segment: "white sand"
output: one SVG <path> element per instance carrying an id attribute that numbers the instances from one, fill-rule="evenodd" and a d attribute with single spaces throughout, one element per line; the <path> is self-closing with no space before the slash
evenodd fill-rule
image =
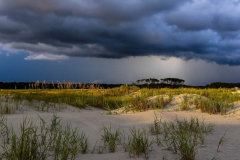
<path id="1" fill-rule="evenodd" d="M 62 118 L 63 126 L 70 122 L 73 127 L 78 127 L 88 135 L 90 140 L 90 149 L 87 154 L 78 154 L 77 159 L 96 160 L 111 160 L 130 159 L 128 153 L 124 151 L 123 145 L 118 145 L 116 153 L 110 153 L 106 152 L 102 154 L 95 153 L 91 155 L 91 151 L 96 141 L 101 141 L 101 134 L 99 129 L 104 125 L 109 128 L 110 123 L 113 130 L 119 128 L 121 132 L 124 130 L 126 139 L 129 132 L 129 128 L 134 126 L 138 127 L 145 127 L 147 131 L 150 125 L 154 120 L 154 111 L 159 118 L 161 116 L 163 121 L 175 121 L 177 114 L 178 120 L 184 118 L 189 119 L 195 116 L 199 117 L 199 120 L 205 119 L 205 125 L 211 123 L 215 125 L 214 128 L 213 133 L 205 136 L 205 147 L 198 146 L 196 158 L 198 160 L 212 159 L 215 155 L 221 159 L 230 160 L 240 160 L 240 103 L 235 103 L 236 109 L 236 114 L 233 116 L 210 115 L 206 113 L 201 113 L 198 111 L 193 110 L 189 111 L 174 111 L 172 104 L 165 109 L 164 112 L 149 110 L 151 111 L 142 112 L 131 114 L 109 115 L 103 114 L 103 110 L 90 107 L 87 109 L 80 110 L 72 108 L 63 112 L 59 112 L 58 115 Z M 37 119 L 40 115 L 48 124 L 50 124 L 53 113 L 32 111 L 27 111 L 22 114 L 18 114 L 8 115 L 8 122 L 12 124 L 15 131 L 20 129 L 19 123 L 20 124 L 26 114 L 29 118 Z M 164 149 L 164 147 L 160 147 L 154 144 L 153 149 L 149 155 L 149 159 L 162 159 L 163 156 L 167 155 L 166 159 L 170 160 L 175 159 L 181 159 L 181 155 L 174 154 L 170 151 Z M 220 137 L 226 132 L 227 132 L 225 137 L 228 141 L 219 147 L 222 152 L 217 152 L 217 147 Z M 157 137 L 148 133 L 150 140 Z M 173 103 L 177 103 L 175 100 L 181 97 L 174 97 Z M 144 155 L 143 155 L 135 159 L 144 159 Z M 174 106 L 177 107 L 177 104 Z"/>

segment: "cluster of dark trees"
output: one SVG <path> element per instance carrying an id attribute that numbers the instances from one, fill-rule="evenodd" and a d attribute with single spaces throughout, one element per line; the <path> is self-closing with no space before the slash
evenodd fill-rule
<path id="1" fill-rule="evenodd" d="M 136 81 L 136 83 L 132 83 L 139 86 L 140 87 L 157 88 L 162 88 L 167 87 L 174 88 L 185 87 L 184 83 L 185 81 L 185 80 L 177 78 L 166 78 L 158 80 L 159 79 L 154 78 L 151 78 L 147 79 L 141 79 Z"/>
<path id="2" fill-rule="evenodd" d="M 164 78 L 166 79 L 161 79 L 161 83 L 165 83 L 173 85 L 184 85 L 185 80 L 177 78 Z"/>
<path id="3" fill-rule="evenodd" d="M 153 78 L 148 78 L 150 79 L 141 79 L 136 81 L 137 84 L 149 84 L 147 85 L 151 84 L 155 84 L 161 82 L 157 79 Z"/>
<path id="4" fill-rule="evenodd" d="M 236 87 L 240 88 L 240 83 L 229 83 L 219 82 L 216 82 L 209 84 L 204 87 L 207 88 L 232 88 Z"/>

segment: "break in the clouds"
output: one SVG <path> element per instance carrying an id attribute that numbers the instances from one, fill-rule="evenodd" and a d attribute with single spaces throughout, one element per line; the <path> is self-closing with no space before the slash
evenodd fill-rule
<path id="1" fill-rule="evenodd" d="M 24 60 L 47 59 L 52 60 L 65 59 L 76 56 L 83 57 L 122 58 L 136 56 L 147 56 L 154 55 L 168 57 L 177 57 L 185 60 L 196 59 L 201 59 L 206 61 L 215 62 L 219 64 L 240 65 L 240 0 L 234 0 L 146 0 L 83 0 L 79 1 L 75 0 L 0 0 L 0 49 L 11 53 L 26 52 L 30 54 Z"/>

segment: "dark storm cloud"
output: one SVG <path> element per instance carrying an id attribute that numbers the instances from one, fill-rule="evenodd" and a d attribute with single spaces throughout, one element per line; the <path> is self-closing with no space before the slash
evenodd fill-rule
<path id="1" fill-rule="evenodd" d="M 114 0 L 87 0 L 77 1 L 71 0 L 67 1 L 63 0 L 0 0 L 0 45 L 4 51 L 15 52 L 24 51 L 31 54 L 25 60 L 38 59 L 64 59 L 70 56 L 89 57 L 120 58 L 136 56 L 162 55 L 168 57 L 179 57 L 186 60 L 195 59 L 201 59 L 219 64 L 240 65 L 240 3 L 236 0 L 224 0 L 220 1 L 212 0 L 178 0 L 177 2 L 173 0 L 134 0 L 130 1 L 124 0 L 120 1 Z"/>
<path id="2" fill-rule="evenodd" d="M 9 1 L 2 0 L 1 4 L 1 8 L 2 12 L 22 12 L 31 11 L 44 14 L 48 14 L 52 13 L 59 16 L 68 16 L 92 18 L 97 18 L 103 20 L 103 21 L 116 22 L 136 19 L 153 14 L 157 12 L 172 9 L 187 0 L 180 0 L 176 2 L 173 0 L 147 0 L 149 1 L 141 0 L 130 0 L 132 1 L 124 0 L 100 0 L 102 1 L 96 0 L 83 0 L 79 1 L 71 0 L 68 1 L 64 0 L 37 0 L 33 1 L 29 0 L 7 0 Z"/>
<path id="3" fill-rule="evenodd" d="M 213 30 L 222 32 L 223 31 L 238 31 L 240 27 L 240 20 L 239 16 L 240 12 L 240 5 L 239 1 L 233 0 L 228 1 L 224 0 L 223 1 L 207 0 L 200 0 L 198 1 L 194 1 L 178 8 L 177 10 L 173 11 L 167 15 L 165 17 L 166 22 L 171 25 L 175 25 L 182 29 L 187 30 L 194 30 L 199 31 L 197 30 L 211 29 Z"/>

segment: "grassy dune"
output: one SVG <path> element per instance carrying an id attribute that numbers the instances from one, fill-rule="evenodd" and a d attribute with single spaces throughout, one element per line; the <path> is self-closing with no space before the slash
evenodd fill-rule
<path id="1" fill-rule="evenodd" d="M 60 117 L 54 113 L 67 109 L 68 104 L 78 109 L 83 109 L 91 106 L 105 111 L 108 115 L 116 113 L 117 114 L 116 110 L 122 109 L 124 113 L 133 112 L 143 113 L 149 110 L 163 111 L 172 106 L 172 102 L 177 102 L 180 111 L 190 110 L 193 108 L 204 113 L 226 115 L 228 110 L 232 110 L 233 115 L 235 110 L 234 102 L 240 100 L 240 96 L 234 89 L 196 89 L 188 88 L 170 89 L 166 88 L 162 89 L 141 89 L 131 86 L 121 86 L 121 87 L 110 89 L 93 88 L 69 90 L 71 89 L 38 89 L 16 90 L 5 90 L 1 91 L 0 104 L 0 128 L 1 150 L 0 158 L 9 160 L 16 159 L 37 159 L 41 160 L 50 159 L 63 160 L 72 159 L 81 159 L 81 155 L 92 154 L 120 153 L 127 152 L 129 157 L 150 159 L 152 150 L 158 153 L 159 147 L 177 155 L 180 159 L 189 160 L 195 159 L 199 149 L 202 147 L 207 147 L 206 139 L 210 134 L 214 134 L 215 125 L 211 123 L 207 125 L 197 117 L 176 119 L 172 121 L 166 121 L 157 116 L 164 113 L 159 111 L 158 115 L 154 112 L 155 117 L 149 116 L 150 112 L 147 113 L 145 118 L 152 117 L 154 121 L 148 123 L 137 127 L 126 125 L 125 130 L 116 127 L 120 121 L 112 119 L 111 120 L 115 126 L 107 125 L 102 124 L 102 128 L 97 124 L 98 128 L 94 130 L 100 131 L 101 139 L 97 133 L 92 140 L 92 137 L 86 133 L 88 125 L 83 125 L 85 128 L 72 127 L 71 122 L 62 123 Z M 39 115 L 36 122 L 32 118 L 25 117 L 21 120 L 20 127 L 17 131 L 8 121 L 8 116 L 15 120 L 14 113 L 23 113 L 30 110 L 36 111 L 31 113 L 32 115 L 42 113 L 42 117 L 53 112 L 52 119 L 47 121 Z M 220 150 L 222 144 L 226 142 L 225 135 L 227 133 L 217 131 L 218 143 L 215 144 L 216 148 L 216 155 Z M 96 125 L 95 117 L 102 118 L 97 111 L 94 111 L 94 118 L 90 125 Z M 74 117 L 71 113 L 63 112 L 65 116 Z M 88 120 L 87 113 L 91 117 L 91 113 L 85 112 L 83 114 Z M 163 154 L 161 159 L 167 159 L 168 154 Z M 218 157 L 212 155 L 213 159 L 217 159 Z M 105 118 L 108 123 L 110 118 Z M 84 121 L 77 121 L 78 124 Z M 12 121 L 14 124 L 16 127 L 16 122 Z M 121 124 L 126 124 L 126 121 Z M 222 135 L 219 139 L 219 134 Z"/>
<path id="2" fill-rule="evenodd" d="M 17 90 L 5 90 L 1 92 L 5 99 L 2 98 L 1 101 L 5 101 L 7 103 L 11 99 L 16 103 L 20 103 L 24 100 L 28 101 L 30 105 L 36 106 L 35 100 L 40 101 L 45 103 L 46 107 L 53 103 L 71 105 L 80 108 L 85 108 L 87 105 L 103 109 L 110 111 L 115 109 L 124 108 L 126 112 L 131 111 L 145 111 L 149 109 L 162 109 L 171 102 L 173 95 L 188 94 L 191 96 L 186 95 L 181 105 L 181 110 L 189 110 L 189 101 L 193 101 L 195 107 L 203 112 L 214 114 L 218 113 L 225 114 L 228 108 L 234 108 L 233 102 L 240 100 L 240 94 L 234 94 L 235 89 L 194 89 L 190 88 L 170 89 L 166 88 L 162 89 L 140 89 L 136 87 L 132 86 L 121 86 L 121 87 L 110 89 L 104 89 L 91 87 L 91 89 L 67 90 L 69 89 L 39 89 Z M 157 95 L 157 100 L 153 102 L 149 102 L 149 98 Z M 195 94 L 198 96 L 192 96 L 189 94 Z M 163 98 L 163 96 L 167 96 L 168 98 Z M 7 113 L 9 111 L 2 111 Z M 43 111 L 48 109 L 42 109 Z"/>

